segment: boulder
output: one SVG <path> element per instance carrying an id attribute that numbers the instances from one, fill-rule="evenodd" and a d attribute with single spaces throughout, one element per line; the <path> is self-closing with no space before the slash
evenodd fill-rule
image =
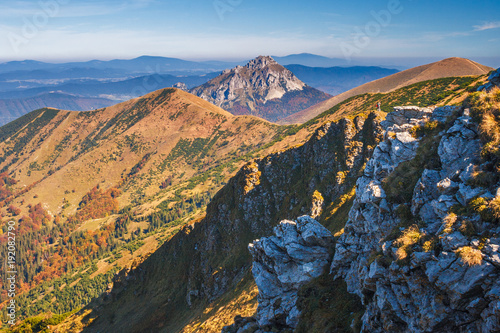
<path id="1" fill-rule="evenodd" d="M 295 221 L 284 220 L 274 228 L 274 236 L 266 237 L 249 244 L 249 250 L 253 258 L 253 265 L 252 270 L 259 292 L 258 299 L 257 320 L 260 327 L 271 326 L 276 326 L 293 328 L 297 325 L 300 312 L 296 305 L 299 289 L 311 280 L 320 276 L 330 264 L 331 260 L 334 240 L 333 236 L 328 230 L 315 220 L 308 216 L 301 216 Z"/>
<path id="2" fill-rule="evenodd" d="M 478 91 L 483 91 L 481 90 L 488 91 L 489 91 L 495 87 L 499 87 L 500 85 L 500 68 L 498 68 L 498 69 L 492 72 L 488 78 L 488 82 L 484 85 L 480 86 L 478 89 Z"/>

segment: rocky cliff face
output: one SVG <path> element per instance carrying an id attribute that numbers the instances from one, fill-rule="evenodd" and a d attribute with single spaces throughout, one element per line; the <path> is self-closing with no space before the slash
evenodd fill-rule
<path id="1" fill-rule="evenodd" d="M 237 317 L 234 324 L 223 328 L 222 333 L 241 333 L 245 332 L 264 333 L 272 329 L 290 333 L 297 326 L 301 312 L 298 305 L 299 289 L 328 270 L 333 254 L 334 238 L 330 231 L 309 216 L 304 215 L 294 221 L 284 220 L 274 228 L 274 235 L 257 240 L 249 244 L 248 248 L 253 258 L 252 272 L 259 290 L 258 301 L 259 303 L 256 316 L 248 318 Z"/>
<path id="2" fill-rule="evenodd" d="M 246 114 L 256 115 L 272 121 L 277 120 L 295 112 L 299 111 L 326 99 L 330 96 L 308 86 L 297 78 L 292 72 L 280 65 L 269 56 L 260 56 L 244 66 L 238 66 L 232 69 L 225 70 L 221 75 L 198 87 L 194 88 L 190 92 L 204 99 L 237 115 Z"/>
<path id="3" fill-rule="evenodd" d="M 252 271 L 259 289 L 257 317 L 260 327 L 271 326 L 286 327 L 293 328 L 297 326 L 300 311 L 297 307 L 298 290 L 308 282 L 320 276 L 330 263 L 333 251 L 334 237 L 328 230 L 316 221 L 308 216 L 303 216 L 294 221 L 282 221 L 274 230 L 274 236 L 266 237 L 255 241 L 248 246 L 253 258 L 253 266 Z"/>
<path id="4" fill-rule="evenodd" d="M 330 273 L 346 280 L 349 291 L 360 296 L 367 308 L 363 318 L 363 332 L 491 332 L 500 330 L 500 242 L 498 225 L 484 220 L 477 210 L 457 212 L 459 208 L 496 197 L 489 188 L 472 185 L 473 172 L 489 167 L 481 164 L 480 154 L 481 146 L 477 126 L 466 109 L 448 107 L 439 109 L 400 108 L 389 114 L 383 125 L 386 131 L 385 140 L 378 145 L 362 176 L 357 181 L 356 197 L 344 233 L 337 242 Z M 409 199 L 399 198 L 388 185 L 406 181 L 402 174 L 411 172 L 410 166 L 429 149 L 434 149 L 426 138 L 418 139 L 409 133 L 424 120 L 438 128 L 429 134 L 437 145 L 437 149 L 426 155 L 428 159 L 435 159 L 436 163 L 420 163 L 423 169 Z M 399 172 L 400 179 L 391 182 Z"/>

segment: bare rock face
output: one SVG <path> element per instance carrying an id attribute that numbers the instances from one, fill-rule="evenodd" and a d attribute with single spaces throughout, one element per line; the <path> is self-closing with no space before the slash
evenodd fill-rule
<path id="1" fill-rule="evenodd" d="M 247 65 L 223 71 L 221 75 L 198 87 L 193 88 L 190 92 L 206 100 L 235 114 L 249 114 L 259 116 L 272 121 L 301 110 L 328 98 L 330 96 L 308 86 L 300 80 L 290 71 L 268 56 L 260 56 L 250 61 Z"/>
<path id="2" fill-rule="evenodd" d="M 498 70 L 492 72 L 489 77 L 488 79 L 488 83 L 485 84 L 478 88 L 478 91 L 485 90 L 485 91 L 489 91 L 495 87 L 500 87 L 500 68 L 496 69 Z"/>
<path id="3" fill-rule="evenodd" d="M 188 90 L 188 88 L 186 84 L 182 82 L 177 82 L 177 83 L 173 85 L 173 87 L 187 92 Z"/>
<path id="4" fill-rule="evenodd" d="M 409 107 L 395 109 L 382 124 L 386 130 L 385 140 L 378 144 L 361 177 L 357 181 L 356 196 L 344 233 L 337 242 L 330 272 L 337 278 L 343 278 L 347 283 L 349 291 L 360 296 L 366 308 L 362 321 L 362 332 L 500 332 L 500 239 L 496 236 L 500 231 L 498 225 L 483 221 L 479 215 L 472 213 L 466 217 L 449 214 L 453 206 L 466 205 L 474 198 L 490 198 L 495 197 L 486 188 L 472 187 L 468 181 L 473 171 L 481 168 L 479 154 L 481 147 L 477 129 L 468 111 L 450 107 L 431 109 Z M 395 203 L 387 199 L 383 183 L 401 163 L 415 159 L 420 141 L 409 134 L 409 129 L 425 120 L 444 121 L 453 114 L 456 118 L 438 134 L 437 156 L 440 166 L 430 169 L 424 169 L 415 186 L 410 203 Z M 412 227 L 402 223 L 404 209 L 411 212 L 414 223 Z M 487 231 L 492 237 L 479 239 Z M 389 237 L 395 231 L 399 236 Z M 475 262 L 471 263 L 471 257 L 475 257 Z"/>
<path id="5" fill-rule="evenodd" d="M 252 272 L 259 289 L 257 319 L 260 327 L 270 326 L 288 328 L 293 328 L 297 325 L 300 312 L 296 305 L 299 288 L 316 277 L 320 276 L 329 265 L 331 260 L 334 240 L 332 234 L 324 227 L 315 220 L 308 216 L 303 216 L 294 221 L 284 220 L 274 228 L 274 236 L 266 237 L 255 241 L 248 246 L 253 258 L 253 265 Z"/>

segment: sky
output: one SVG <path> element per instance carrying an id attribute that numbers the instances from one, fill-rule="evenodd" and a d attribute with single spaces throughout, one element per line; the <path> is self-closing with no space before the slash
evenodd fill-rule
<path id="1" fill-rule="evenodd" d="M 185 0 L 181 1 L 159 0 L 86 0 L 24 0 L 20 1 L 0 1 L 0 62 L 30 59 L 52 62 L 121 59 L 128 59 L 144 55 L 175 57 L 191 60 L 244 60 L 260 55 L 274 55 L 281 56 L 298 53 L 310 53 L 352 61 L 356 59 L 406 59 L 408 63 L 454 56 L 469 58 L 491 66 L 500 66 L 500 0 L 461 1 L 457 0 L 363 0 L 359 1 L 321 0 Z"/>

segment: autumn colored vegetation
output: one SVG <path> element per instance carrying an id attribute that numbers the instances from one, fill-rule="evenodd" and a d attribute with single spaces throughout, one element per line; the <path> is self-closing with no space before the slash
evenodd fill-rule
<path id="1" fill-rule="evenodd" d="M 119 206 L 117 198 L 121 193 L 117 188 L 111 188 L 105 191 L 96 186 L 82 198 L 79 209 L 75 215 L 69 219 L 73 222 L 82 222 L 91 219 L 103 218 L 117 212 Z"/>

